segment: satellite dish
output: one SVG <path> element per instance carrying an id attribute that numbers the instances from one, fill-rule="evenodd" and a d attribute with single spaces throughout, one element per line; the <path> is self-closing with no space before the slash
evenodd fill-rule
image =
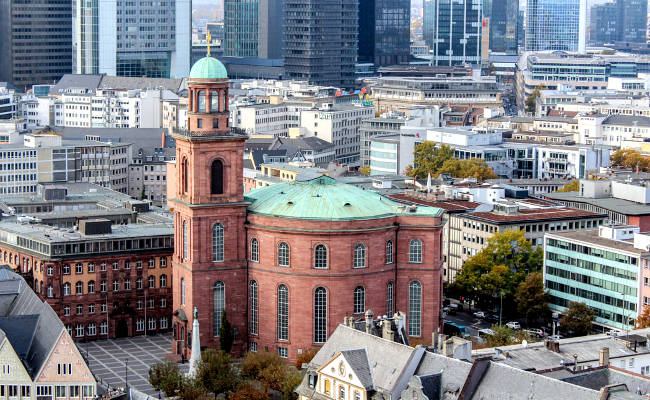
<path id="1" fill-rule="evenodd" d="M 527 348 L 528 343 L 527 340 L 524 339 L 522 342 L 522 344 L 523 348 Z"/>

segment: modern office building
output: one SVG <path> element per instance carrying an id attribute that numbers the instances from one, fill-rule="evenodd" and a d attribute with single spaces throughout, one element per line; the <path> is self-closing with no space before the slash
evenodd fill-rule
<path id="1" fill-rule="evenodd" d="M 590 18 L 589 41 L 590 44 L 600 45 L 608 43 L 613 43 L 617 41 L 617 36 L 618 18 L 615 17 L 617 13 L 617 7 L 615 3 L 606 3 L 592 6 L 590 10 Z"/>
<path id="2" fill-rule="evenodd" d="M 625 42 L 642 43 L 646 43 L 646 34 L 647 22 L 648 4 L 648 0 L 616 0 L 617 15 L 617 21 L 618 25 L 617 32 L 618 41 Z"/>
<path id="3" fill-rule="evenodd" d="M 527 0 L 525 51 L 559 50 L 585 52 L 586 42 L 587 19 L 586 0 Z"/>
<path id="4" fill-rule="evenodd" d="M 373 63 L 375 67 L 408 63 L 410 50 L 410 0 L 368 0 L 359 2 L 359 24 L 358 63 Z"/>
<path id="5" fill-rule="evenodd" d="M 224 41 L 222 46 L 225 56 L 261 58 L 268 59 L 282 59 L 283 42 L 282 38 L 283 18 L 282 0 L 224 0 Z"/>
<path id="6" fill-rule="evenodd" d="M 484 18 L 489 21 L 489 49 L 493 52 L 517 53 L 518 47 L 518 22 L 519 4 L 518 0 L 484 0 L 483 6 L 484 10 Z"/>
<path id="7" fill-rule="evenodd" d="M 284 36 L 285 40 L 284 59 L 285 77 L 288 79 L 305 80 L 312 84 L 325 85 L 346 88 L 354 86 L 355 82 L 355 65 L 357 57 L 358 35 L 358 2 L 354 0 L 325 0 L 316 2 L 307 0 L 285 0 L 285 19 Z M 317 14 L 321 18 L 313 18 Z"/>
<path id="8" fill-rule="evenodd" d="M 88 1 L 74 0 L 72 3 L 73 71 L 78 74 L 105 74 L 113 76 L 121 76 L 163 78 L 185 77 L 189 74 L 191 39 L 191 0 L 168 0 L 159 2 L 110 0 L 106 1 L 92 0 Z"/>
<path id="9" fill-rule="evenodd" d="M 423 30 L 425 41 L 433 51 L 433 65 L 454 65 L 467 63 L 474 64 L 480 64 L 482 57 L 482 36 L 486 26 L 483 20 L 482 0 L 430 0 L 424 2 L 424 11 Z"/>
<path id="10" fill-rule="evenodd" d="M 71 34 L 72 36 L 71 2 L 64 0 L 36 0 L 32 1 L 18 0 L 5 0 L 0 3 L 0 82 L 9 82 L 19 88 L 29 88 L 32 84 L 45 83 L 52 83 L 65 74 L 72 72 Z"/>

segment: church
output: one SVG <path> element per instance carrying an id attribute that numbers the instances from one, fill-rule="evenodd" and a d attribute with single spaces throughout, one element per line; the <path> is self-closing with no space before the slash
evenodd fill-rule
<path id="1" fill-rule="evenodd" d="M 325 175 L 308 180 L 282 183 L 254 190 L 244 196 L 243 171 L 244 135 L 229 126 L 228 79 L 225 66 L 208 54 L 192 67 L 189 79 L 188 131 L 174 134 L 176 141 L 176 162 L 168 166 L 168 203 L 174 214 L 173 295 L 173 354 L 189 358 L 195 306 L 198 310 L 201 346 L 219 348 L 219 328 L 224 310 L 235 331 L 233 353 L 238 355 L 248 351 L 268 350 L 292 361 L 306 349 L 322 345 L 346 316 L 363 320 L 366 309 L 390 317 L 399 310 L 406 313 L 405 331 L 413 341 L 429 342 L 440 324 L 442 296 L 442 211 L 438 208 L 406 205 L 394 202 L 374 192 L 339 182 Z"/>

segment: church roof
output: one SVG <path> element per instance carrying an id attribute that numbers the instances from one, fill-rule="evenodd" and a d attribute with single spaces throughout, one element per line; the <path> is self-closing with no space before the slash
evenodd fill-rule
<path id="1" fill-rule="evenodd" d="M 190 73 L 190 79 L 228 79 L 226 68 L 219 60 L 210 56 L 206 56 L 198 60 L 192 67 Z"/>
<path id="2" fill-rule="evenodd" d="M 252 202 L 248 209 L 249 213 L 274 217 L 317 220 L 349 220 L 383 218 L 398 215 L 423 216 L 437 217 L 441 215 L 441 208 L 422 206 L 413 207 L 401 204 L 384 197 L 376 192 L 340 182 L 328 176 L 317 176 L 306 180 L 280 183 L 256 189 L 246 194 L 246 200 Z"/>

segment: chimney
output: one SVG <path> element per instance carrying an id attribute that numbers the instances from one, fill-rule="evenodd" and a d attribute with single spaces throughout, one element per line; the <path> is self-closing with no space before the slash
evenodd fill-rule
<path id="1" fill-rule="evenodd" d="M 443 343 L 442 355 L 446 357 L 453 357 L 454 347 L 454 342 L 452 338 L 445 340 Z"/>
<path id="2" fill-rule="evenodd" d="M 394 341 L 394 333 L 392 329 L 391 322 L 390 320 L 386 319 L 385 319 L 381 321 L 382 329 L 382 337 L 390 341 Z"/>
<path id="3" fill-rule="evenodd" d="M 344 319 L 344 325 L 349 326 L 347 327 L 355 328 L 354 319 L 353 317 L 349 316 L 345 316 Z"/>
<path id="4" fill-rule="evenodd" d="M 369 333 L 373 333 L 371 331 L 373 320 L 373 313 L 371 310 L 367 310 L 365 314 L 365 325 L 366 333 L 371 334 Z"/>
<path id="5" fill-rule="evenodd" d="M 604 367 L 608 367 L 609 365 L 609 349 L 608 347 L 604 347 L 600 349 L 599 356 L 599 366 Z"/>
<path id="6" fill-rule="evenodd" d="M 164 148 L 165 148 L 166 140 L 166 133 L 163 129 L 161 136 L 162 136 L 161 143 L 161 147 Z"/>

